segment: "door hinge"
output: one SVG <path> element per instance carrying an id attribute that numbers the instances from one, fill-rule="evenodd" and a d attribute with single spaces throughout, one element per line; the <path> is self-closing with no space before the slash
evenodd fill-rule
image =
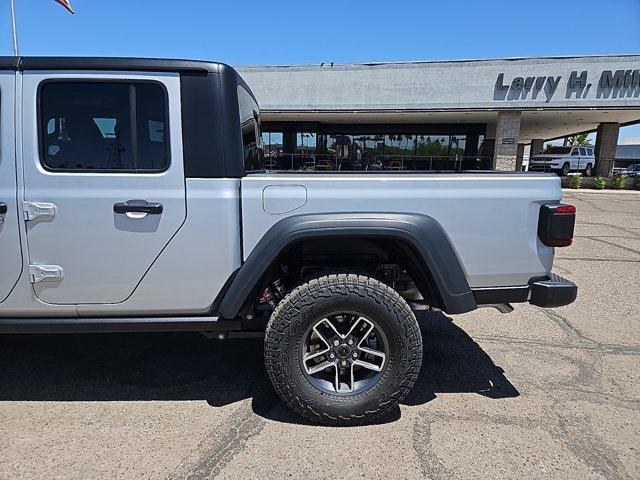
<path id="1" fill-rule="evenodd" d="M 62 280 L 63 276 L 63 270 L 60 266 L 50 265 L 29 265 L 29 271 L 31 279 L 31 283 L 38 283 L 44 281 L 58 281 Z"/>
<path id="2" fill-rule="evenodd" d="M 36 202 L 31 202 L 23 201 L 23 208 L 25 215 L 25 221 L 31 221 L 40 218 L 54 218 L 56 214 L 57 210 L 56 205 L 52 203 Z"/>

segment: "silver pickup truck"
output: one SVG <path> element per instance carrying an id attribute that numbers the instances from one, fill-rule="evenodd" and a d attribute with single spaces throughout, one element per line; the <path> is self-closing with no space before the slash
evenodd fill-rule
<path id="1" fill-rule="evenodd" d="M 276 391 L 293 410 L 312 421 L 334 424 L 367 422 L 385 414 L 408 394 L 418 375 L 423 355 L 420 330 L 413 311 L 430 309 L 458 315 L 486 306 L 508 313 L 513 302 L 528 302 L 544 308 L 569 304 L 576 298 L 576 285 L 551 273 L 555 248 L 571 244 L 576 208 L 561 203 L 560 179 L 556 175 L 519 172 L 271 172 L 261 170 L 260 110 L 251 90 L 233 69 L 221 63 L 113 58 L 3 58 L 0 66 L 0 333 L 199 331 L 218 337 L 264 336 L 265 367 Z"/>

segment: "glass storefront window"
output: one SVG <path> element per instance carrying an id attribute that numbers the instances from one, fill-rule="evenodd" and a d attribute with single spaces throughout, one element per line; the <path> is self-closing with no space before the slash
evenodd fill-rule
<path id="1" fill-rule="evenodd" d="M 451 143 L 450 154 L 453 158 L 453 156 L 463 156 L 465 151 L 466 141 L 466 136 L 451 136 Z"/>
<path id="2" fill-rule="evenodd" d="M 450 162 L 449 154 L 450 138 L 448 135 L 434 135 L 422 134 L 417 136 L 416 149 L 416 158 L 414 164 L 414 169 L 420 170 L 445 169 Z"/>
<path id="3" fill-rule="evenodd" d="M 380 168 L 384 170 L 412 170 L 416 168 L 413 165 L 414 161 L 417 135 L 408 134 L 394 134 L 392 135 L 385 135 L 384 140 L 384 158 L 382 156 Z"/>
<path id="4" fill-rule="evenodd" d="M 425 131 L 381 134 L 371 133 L 358 134 L 342 133 L 318 133 L 300 130 L 296 132 L 264 132 L 263 137 L 266 168 L 274 169 L 339 171 L 394 170 L 457 170 L 463 168 L 476 168 L 477 158 L 465 158 L 465 151 L 476 153 L 475 143 L 481 146 L 485 135 L 454 135 L 430 134 Z M 472 140 L 474 145 L 466 145 Z"/>
<path id="5" fill-rule="evenodd" d="M 315 153 L 316 149 L 316 133 L 302 132 L 297 132 L 297 154 L 311 154 Z"/>
<path id="6" fill-rule="evenodd" d="M 417 142 L 416 155 L 421 156 L 428 156 L 445 157 L 449 155 L 449 136 L 437 135 L 419 135 Z"/>
<path id="7" fill-rule="evenodd" d="M 379 169 L 381 158 L 384 154 L 384 135 L 357 135 L 352 137 L 354 148 L 354 153 L 352 169 L 357 170 L 366 170 Z"/>
<path id="8" fill-rule="evenodd" d="M 325 152 L 323 153 L 331 154 L 335 154 L 337 150 L 337 146 L 335 136 L 329 135 L 323 135 L 323 137 L 325 141 Z"/>
<path id="9" fill-rule="evenodd" d="M 273 152 L 273 154 L 277 154 L 282 153 L 283 149 L 283 136 L 282 132 L 263 132 L 262 136 L 263 144 L 265 148 L 265 155 L 267 151 Z"/>
<path id="10" fill-rule="evenodd" d="M 485 135 L 480 134 L 478 137 L 477 151 L 479 156 L 483 155 L 482 154 L 482 150 L 484 145 L 485 139 Z"/>
<path id="11" fill-rule="evenodd" d="M 283 132 L 263 132 L 262 135 L 264 167 L 270 169 L 274 169 L 281 168 L 281 159 L 283 151 Z"/>
<path id="12" fill-rule="evenodd" d="M 415 148 L 416 136 L 409 134 L 407 135 L 401 134 L 395 135 L 385 135 L 384 139 L 385 145 L 385 155 L 392 155 L 407 156 L 415 154 Z"/>

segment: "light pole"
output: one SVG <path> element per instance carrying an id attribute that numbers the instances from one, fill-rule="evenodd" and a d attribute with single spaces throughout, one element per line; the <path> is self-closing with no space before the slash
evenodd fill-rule
<path id="1" fill-rule="evenodd" d="M 15 13 L 14 0 L 10 0 L 11 18 L 12 25 L 13 45 L 14 54 L 16 57 L 19 56 L 18 40 L 17 35 L 16 22 Z"/>

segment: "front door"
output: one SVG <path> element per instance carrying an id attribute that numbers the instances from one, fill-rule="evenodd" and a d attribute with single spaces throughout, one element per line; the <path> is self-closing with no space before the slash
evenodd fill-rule
<path id="1" fill-rule="evenodd" d="M 40 300 L 54 304 L 106 304 L 123 302 L 130 296 L 153 263 L 183 224 L 186 214 L 184 177 L 181 151 L 180 106 L 180 79 L 178 74 L 45 73 L 32 71 L 23 73 L 23 132 L 24 192 L 30 272 L 35 293 Z"/>
<path id="2" fill-rule="evenodd" d="M 15 286 L 22 270 L 22 258 L 19 233 L 19 225 L 17 197 L 17 183 L 15 149 L 15 124 L 14 117 L 15 73 L 8 71 L 0 72 L 0 303 L 4 301 Z"/>

